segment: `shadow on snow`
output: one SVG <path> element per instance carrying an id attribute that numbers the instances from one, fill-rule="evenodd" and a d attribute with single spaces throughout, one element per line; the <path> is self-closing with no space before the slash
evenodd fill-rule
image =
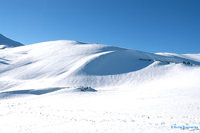
<path id="1" fill-rule="evenodd" d="M 40 95 L 49 93 L 54 92 L 65 88 L 67 87 L 57 87 L 55 88 L 49 88 L 37 90 L 32 89 L 28 90 L 19 90 L 13 91 L 1 92 L 0 94 L 0 98 L 10 97 L 18 95 Z"/>

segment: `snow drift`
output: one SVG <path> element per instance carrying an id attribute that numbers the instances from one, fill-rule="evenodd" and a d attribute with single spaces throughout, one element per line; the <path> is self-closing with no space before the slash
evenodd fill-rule
<path id="1" fill-rule="evenodd" d="M 190 69 L 188 70 L 199 69 L 200 61 L 196 57 L 198 58 L 198 54 L 194 55 L 187 55 L 163 54 L 165 53 L 156 54 L 116 47 L 106 45 L 83 43 L 75 41 L 68 41 L 63 40 L 57 41 L 46 42 L 0 50 L 0 82 L 1 90 L 15 88 L 26 88 L 33 89 L 32 87 L 38 88 L 59 87 L 89 86 L 94 87 L 105 87 L 125 85 L 131 86 L 153 80 L 168 74 L 175 75 L 171 72 L 178 67 L 185 70 Z"/>

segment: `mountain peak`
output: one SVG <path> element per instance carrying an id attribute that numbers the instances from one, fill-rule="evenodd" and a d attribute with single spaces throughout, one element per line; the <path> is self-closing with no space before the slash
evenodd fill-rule
<path id="1" fill-rule="evenodd" d="M 1 34 L 0 35 L 0 49 L 6 48 L 9 47 L 14 47 L 23 46 L 23 44 L 21 43 L 8 38 Z"/>

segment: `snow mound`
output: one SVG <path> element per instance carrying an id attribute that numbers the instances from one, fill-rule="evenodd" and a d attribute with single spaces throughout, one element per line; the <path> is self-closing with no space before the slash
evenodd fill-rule
<path id="1" fill-rule="evenodd" d="M 19 88 L 24 90 L 29 89 L 63 87 L 83 86 L 100 87 L 118 86 L 124 84 L 132 86 L 150 80 L 160 77 L 167 73 L 174 68 L 179 66 L 186 67 L 196 67 L 200 65 L 199 61 L 195 55 L 195 60 L 189 55 L 186 57 L 181 55 L 171 56 L 162 54 L 154 54 L 140 51 L 121 48 L 112 46 L 96 44 L 84 43 L 76 41 L 59 40 L 57 41 L 44 42 L 20 47 L 16 47 L 8 49 L 4 49 L 0 51 L 0 84 L 1 90 L 12 89 L 10 90 Z"/>

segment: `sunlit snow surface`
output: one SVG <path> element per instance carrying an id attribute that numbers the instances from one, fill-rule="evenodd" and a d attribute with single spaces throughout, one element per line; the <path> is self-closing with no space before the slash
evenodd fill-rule
<path id="1" fill-rule="evenodd" d="M 0 49 L 0 133 L 56 133 L 131 133 L 175 133 L 200 132 L 200 102 L 200 54 L 184 54 L 160 53 L 154 54 L 111 46 L 95 44 L 90 44 L 73 41 L 53 41 L 12 48 Z M 82 86 L 94 88 L 97 91 L 80 91 L 78 88 Z M 183 126 L 188 128 L 186 129 L 174 127 Z"/>

